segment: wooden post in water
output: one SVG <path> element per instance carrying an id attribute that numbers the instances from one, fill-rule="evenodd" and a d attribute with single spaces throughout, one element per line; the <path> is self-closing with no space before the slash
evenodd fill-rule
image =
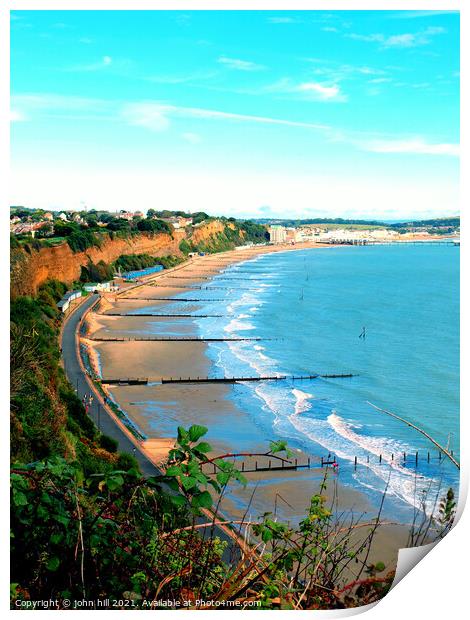
<path id="1" fill-rule="evenodd" d="M 406 452 L 403 453 L 404 462 L 406 462 Z"/>
<path id="2" fill-rule="evenodd" d="M 379 462 L 381 465 L 382 461 L 382 454 L 380 454 L 379 457 Z"/>
<path id="3" fill-rule="evenodd" d="M 430 454 L 428 450 L 427 457 L 427 461 L 429 464 L 430 460 Z"/>
<path id="4" fill-rule="evenodd" d="M 394 458 L 394 454 L 391 455 L 391 459 L 393 462 Z"/>
<path id="5" fill-rule="evenodd" d="M 357 456 L 355 456 L 354 461 L 354 467 L 356 471 L 357 468 Z"/>
<path id="6" fill-rule="evenodd" d="M 417 467 L 418 464 L 418 452 L 417 450 L 415 457 L 415 463 Z"/>
<path id="7" fill-rule="evenodd" d="M 310 469 L 310 457 L 308 457 L 308 469 Z"/>

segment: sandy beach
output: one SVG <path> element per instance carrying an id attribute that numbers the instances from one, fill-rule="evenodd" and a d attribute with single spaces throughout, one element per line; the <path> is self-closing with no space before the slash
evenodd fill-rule
<path id="1" fill-rule="evenodd" d="M 321 246 L 317 244 L 299 244 L 295 246 L 268 246 L 194 258 L 183 265 L 157 274 L 115 296 L 108 296 L 97 312 L 90 312 L 86 321 L 86 343 L 95 372 L 101 368 L 103 378 L 145 377 L 154 382 L 147 385 L 107 385 L 106 390 L 147 438 L 143 451 L 160 464 L 172 445 L 178 424 L 187 427 L 195 423 L 207 426 L 209 430 L 206 439 L 213 447 L 212 455 L 237 452 L 264 453 L 269 450 L 269 443 L 274 437 L 265 436 L 254 420 L 236 404 L 236 393 L 240 386 L 228 384 L 160 384 L 160 378 L 211 375 L 211 361 L 207 355 L 207 344 L 203 342 L 169 341 L 140 342 L 136 341 L 114 342 L 97 341 L 92 338 L 132 337 L 137 334 L 191 337 L 198 335 L 194 321 L 186 317 L 170 317 L 109 316 L 110 313 L 133 314 L 138 312 L 167 314 L 169 304 L 172 313 L 197 314 L 202 305 L 195 302 L 181 302 L 161 301 L 154 298 L 178 296 L 197 300 L 198 288 L 190 289 L 179 287 L 208 285 L 208 278 L 237 262 L 248 260 L 266 252 L 296 250 Z M 221 502 L 222 513 L 234 519 L 241 518 L 249 504 L 249 519 L 268 511 L 275 513 L 279 518 L 294 522 L 302 518 L 312 495 L 318 493 L 325 470 L 312 459 L 310 469 L 270 473 L 260 472 L 247 473 L 248 486 L 234 485 Z M 330 469 L 327 496 L 331 497 L 335 488 L 338 511 L 349 511 L 369 522 L 377 515 L 362 493 L 341 484 Z M 379 531 L 371 556 L 394 566 L 398 548 L 406 542 L 408 528 L 401 526 L 388 526 Z M 244 458 L 246 470 L 254 467 L 254 460 L 260 467 L 268 466 L 269 457 Z M 297 449 L 292 458 L 306 464 L 308 456 Z M 217 290 L 211 290 L 211 297 L 217 298 Z"/>

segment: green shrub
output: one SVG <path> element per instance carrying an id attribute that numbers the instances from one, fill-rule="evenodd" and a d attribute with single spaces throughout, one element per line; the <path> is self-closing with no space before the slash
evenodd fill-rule
<path id="1" fill-rule="evenodd" d="M 100 447 L 101 447 L 109 452 L 114 453 L 116 453 L 118 448 L 118 442 L 114 439 L 104 434 L 102 434 L 99 439 L 99 443 Z"/>
<path id="2" fill-rule="evenodd" d="M 139 231 L 146 232 L 157 233 L 162 232 L 171 235 L 172 233 L 172 229 L 170 225 L 166 222 L 162 220 L 158 219 L 145 219 L 137 221 L 137 227 Z"/>
<path id="3" fill-rule="evenodd" d="M 179 247 L 180 251 L 184 254 L 187 255 L 190 251 L 191 253 L 192 249 L 189 243 L 184 239 L 180 242 Z"/>
<path id="4" fill-rule="evenodd" d="M 135 457 L 127 453 L 119 453 L 119 456 L 117 464 L 117 469 L 119 469 L 127 471 L 131 469 L 139 470 L 139 466 L 137 461 Z"/>

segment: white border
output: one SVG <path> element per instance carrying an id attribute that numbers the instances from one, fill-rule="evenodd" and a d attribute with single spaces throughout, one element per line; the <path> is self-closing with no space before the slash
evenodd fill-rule
<path id="1" fill-rule="evenodd" d="M 9 10 L 240 10 L 414 10 L 459 10 L 461 14 L 461 29 L 465 36 L 461 37 L 462 60 L 461 75 L 462 92 L 461 99 L 461 111 L 469 110 L 468 79 L 464 58 L 470 58 L 468 39 L 470 11 L 465 0 L 394 0 L 357 1 L 349 0 L 317 0 L 308 2 L 303 0 L 58 0 L 4 0 L 0 4 L 0 135 L 0 178 L 5 178 L 1 171 L 9 172 Z M 462 515 L 456 528 L 419 563 L 419 568 L 401 582 L 376 606 L 366 612 L 369 619 L 396 620 L 397 614 L 406 619 L 418 616 L 433 618 L 451 617 L 460 618 L 466 595 L 464 576 L 468 571 L 468 558 L 465 554 L 465 543 L 470 534 L 470 518 L 467 510 Z M 462 498 L 467 496 L 469 459 L 466 449 L 469 440 L 468 405 L 468 386 L 463 382 L 461 391 L 462 471 L 460 494 Z M 7 282 L 8 246 L 6 233 L 7 229 L 8 184 L 0 181 L 0 194 L 2 209 L 1 233 L 5 235 L 5 243 L 0 244 L 2 274 Z M 8 446 L 5 440 L 8 435 L 8 390 L 5 379 L 2 392 L 4 398 L 2 438 L 5 442 L 2 452 L 4 472 L 8 469 Z M 469 128 L 465 112 L 462 117 L 462 170 L 470 170 L 467 144 Z M 470 204 L 468 179 L 461 175 L 461 215 L 465 231 L 467 217 L 465 209 Z M 468 356 L 465 344 L 469 341 L 467 323 L 462 320 L 462 377 L 468 369 Z M 461 316 L 469 316 L 468 287 L 462 279 L 462 293 Z M 316 617 L 342 617 L 366 610 L 362 609 L 342 612 L 315 612 Z M 5 536 L 3 550 L 8 548 L 8 534 L 4 510 L 1 514 L 1 533 Z M 7 598 L 7 567 L 2 563 L 2 595 Z M 461 249 L 464 274 L 469 254 L 464 244 Z M 1 306 L 3 327 L 7 325 L 8 310 L 6 303 Z M 6 359 L 7 344 L 5 328 L 0 345 Z M 7 475 L 2 475 L 3 490 L 8 494 Z M 211 617 L 217 618 L 225 613 L 213 611 Z M 179 612 L 159 612 L 159 618 L 169 613 L 173 615 Z M 7 608 L 9 600 L 4 600 L 3 609 Z M 295 616 L 312 613 L 300 611 Z M 278 617 L 288 612 L 276 612 Z M 261 612 L 243 612 L 248 615 Z"/>

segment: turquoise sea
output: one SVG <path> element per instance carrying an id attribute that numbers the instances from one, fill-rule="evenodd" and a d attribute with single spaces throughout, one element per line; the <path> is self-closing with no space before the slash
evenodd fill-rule
<path id="1" fill-rule="evenodd" d="M 417 431 L 371 407 L 367 401 L 393 412 L 422 428 L 459 456 L 459 247 L 428 243 L 357 247 L 342 247 L 268 254 L 231 266 L 206 284 L 228 289 L 201 291 L 201 297 L 226 299 L 202 304 L 201 311 L 225 316 L 197 322 L 201 336 L 246 336 L 270 339 L 258 342 L 210 343 L 208 352 L 215 376 L 266 375 L 353 372 L 354 378 L 238 384 L 230 395 L 252 418 L 254 432 L 285 440 L 315 457 L 331 454 L 338 460 L 341 483 L 361 489 L 376 506 L 385 487 L 393 503 L 395 515 L 407 520 L 414 508 L 425 502 L 429 510 L 449 484 L 458 489 L 458 471 L 445 460 L 439 460 L 436 448 Z M 359 338 L 365 327 L 365 338 Z"/>

